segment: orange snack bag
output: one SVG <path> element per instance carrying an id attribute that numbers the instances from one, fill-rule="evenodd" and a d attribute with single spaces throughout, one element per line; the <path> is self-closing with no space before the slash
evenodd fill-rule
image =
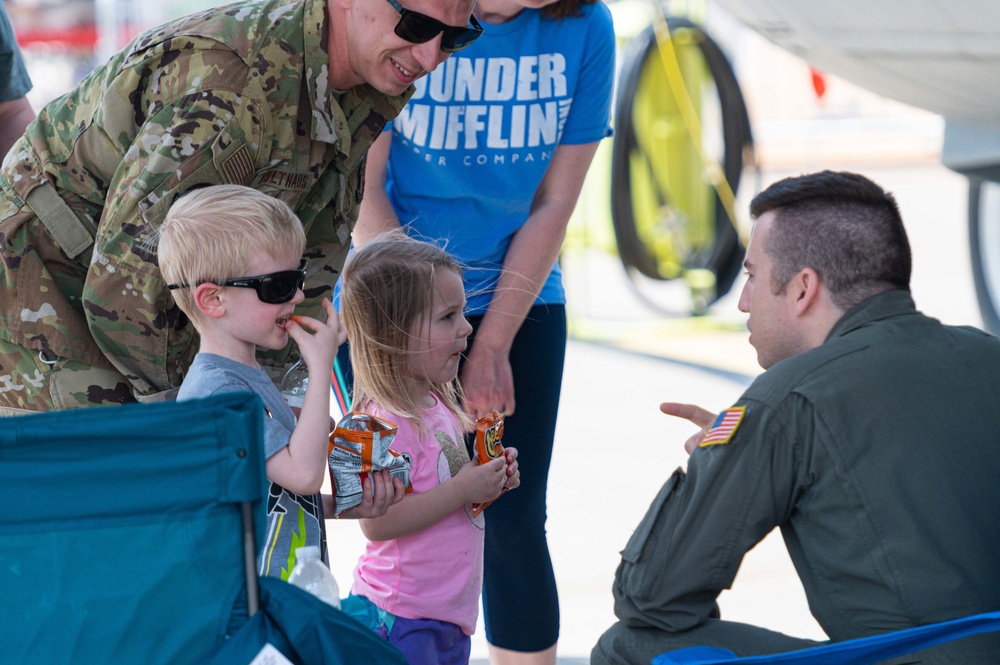
<path id="1" fill-rule="evenodd" d="M 410 460 L 408 455 L 399 453 L 388 448 L 398 429 L 395 424 L 364 413 L 352 411 L 341 419 L 329 437 L 328 462 L 331 480 L 335 491 L 337 514 L 362 502 L 362 483 L 371 471 L 388 469 L 392 477 L 401 479 L 408 493 L 412 491 L 409 480 Z"/>
<path id="2" fill-rule="evenodd" d="M 479 464 L 487 463 L 492 460 L 503 456 L 504 449 L 502 444 L 503 430 L 503 415 L 497 412 L 492 412 L 476 421 L 476 434 L 474 448 Z M 477 516 L 494 501 L 508 491 L 509 488 L 504 488 L 497 497 L 490 501 L 479 504 L 473 504 L 473 516 Z"/>

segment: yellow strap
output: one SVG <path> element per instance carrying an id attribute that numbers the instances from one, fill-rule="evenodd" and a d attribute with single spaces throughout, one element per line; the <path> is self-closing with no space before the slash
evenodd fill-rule
<path id="1" fill-rule="evenodd" d="M 73 259 L 92 245 L 94 241 L 93 232 L 83 220 L 77 216 L 59 195 L 51 183 L 45 182 L 31 190 L 26 198 L 26 202 L 53 237 L 67 257 Z"/>
<path id="2" fill-rule="evenodd" d="M 735 196 L 725 177 L 721 165 L 705 153 L 700 140 L 702 130 L 699 118 L 683 78 L 667 22 L 662 9 L 657 7 L 656 13 L 655 34 L 658 46 L 658 50 L 667 78 L 668 84 L 677 102 L 678 108 L 688 131 L 692 137 L 692 141 L 705 167 L 706 174 L 716 191 L 731 223 L 739 235 L 740 231 L 736 216 L 736 201 Z"/>

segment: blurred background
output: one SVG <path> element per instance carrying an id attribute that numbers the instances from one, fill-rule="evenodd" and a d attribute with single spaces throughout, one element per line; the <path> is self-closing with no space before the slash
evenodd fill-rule
<path id="1" fill-rule="evenodd" d="M 942 170 L 947 131 L 960 122 L 889 98 L 818 68 L 795 53 L 829 59 L 852 76 L 885 67 L 889 56 L 919 64 L 913 53 L 926 52 L 943 66 L 955 64 L 949 45 L 934 37 L 946 30 L 968 41 L 969 35 L 935 15 L 924 22 L 944 26 L 937 32 L 885 28 L 875 19 L 892 9 L 865 10 L 865 2 L 845 2 L 839 13 L 821 12 L 815 20 L 797 23 L 796 3 L 777 0 L 735 3 L 730 0 L 610 0 L 620 45 L 613 139 L 602 144 L 570 228 L 562 261 L 575 291 L 570 302 L 575 334 L 587 338 L 603 336 L 596 322 L 616 319 L 655 321 L 727 316 L 726 296 L 738 292 L 743 248 L 750 229 L 745 206 L 756 191 L 784 175 L 830 168 L 860 170 L 926 170 L 944 179 L 939 197 L 979 183 Z M 141 31 L 176 17 L 221 3 L 217 0 L 175 0 L 167 4 L 130 0 L 4 0 L 35 85 L 28 98 L 36 110 L 65 91 Z M 940 205 L 940 241 L 969 244 L 969 196 Z M 588 274 L 618 264 L 618 275 L 602 276 L 598 283 L 623 279 L 630 296 L 609 306 Z M 974 261 L 976 247 L 969 247 L 969 276 L 975 266 L 987 274 L 983 312 L 963 322 L 990 328 L 997 316 L 989 294 L 989 260 Z M 997 64 L 963 42 L 965 62 Z M 982 143 L 993 141 L 992 128 L 972 137 Z M 933 92 L 933 81 L 923 80 L 919 89 Z M 739 19 L 725 8 L 735 4 L 743 15 Z M 831 35 L 824 43 L 810 30 Z M 1000 10 L 991 10 L 992 22 L 1000 21 Z M 854 14 L 866 15 L 854 23 L 845 23 Z"/>
<path id="2" fill-rule="evenodd" d="M 1000 87 L 975 89 L 976 82 L 1000 74 L 1000 10 L 984 0 L 947 3 L 847 0 L 834 6 L 812 0 L 722 0 L 655 3 L 642 0 L 609 1 L 620 42 L 614 139 L 602 143 L 570 228 L 562 258 L 568 293 L 571 335 L 549 495 L 549 534 L 562 601 L 561 663 L 584 663 L 598 635 L 614 621 L 610 588 L 622 548 L 663 481 L 686 460 L 681 446 L 693 428 L 659 414 L 658 403 L 667 400 L 690 401 L 718 411 L 732 403 L 759 372 L 736 301 L 742 286 L 742 248 L 749 231 L 747 204 L 756 192 L 779 178 L 824 169 L 861 171 L 897 195 L 914 251 L 913 291 L 918 307 L 947 323 L 998 329 L 994 293 L 1000 293 L 1000 240 L 995 216 L 1000 200 L 990 180 L 996 153 L 992 96 Z M 217 3 L 176 0 L 166 4 L 134 0 L 5 0 L 36 88 L 28 96 L 36 110 L 71 87 L 95 65 L 126 44 L 140 30 Z M 748 556 L 732 589 L 719 599 L 724 617 L 822 640 L 779 536 L 772 534 Z M 332 567 L 345 595 L 364 540 L 355 524 L 329 521 Z M 474 638 L 473 658 L 485 663 L 486 647 L 481 627 Z M 953 114 L 975 107 L 985 107 L 973 118 Z"/>

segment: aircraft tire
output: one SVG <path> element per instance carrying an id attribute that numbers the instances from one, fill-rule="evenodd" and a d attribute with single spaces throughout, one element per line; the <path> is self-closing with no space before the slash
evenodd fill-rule
<path id="1" fill-rule="evenodd" d="M 968 223 L 969 243 L 975 288 L 985 330 L 1000 336 L 1000 184 L 986 180 L 970 178 Z"/>
<path id="2" fill-rule="evenodd" d="M 643 177 L 635 168 L 653 169 L 653 164 L 642 157 L 643 149 L 633 119 L 633 99 L 642 79 L 643 69 L 649 59 L 659 57 L 654 27 L 650 26 L 632 40 L 622 58 L 614 114 L 616 135 L 612 146 L 611 201 L 612 220 L 620 258 L 629 276 L 641 275 L 652 280 L 670 280 L 680 275 L 663 273 L 655 250 L 646 245 L 638 228 L 637 212 L 633 203 L 633 177 Z M 715 84 L 722 111 L 723 173 L 731 189 L 736 192 L 746 160 L 752 153 L 752 135 L 745 103 L 733 70 L 720 48 L 699 26 L 684 18 L 668 17 L 670 33 L 680 29 L 693 30 L 700 32 L 698 44 Z M 707 305 L 725 295 L 741 272 L 744 250 L 738 234 L 716 194 L 715 201 L 714 237 L 710 246 L 702 249 L 681 248 L 675 259 L 686 268 L 707 268 L 715 274 L 715 287 Z M 670 192 L 661 190 L 656 193 L 665 207 L 670 208 Z M 643 166 L 637 167 L 637 158 Z"/>

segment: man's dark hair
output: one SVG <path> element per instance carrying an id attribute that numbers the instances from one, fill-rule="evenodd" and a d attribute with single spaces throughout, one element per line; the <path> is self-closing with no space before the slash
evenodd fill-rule
<path id="1" fill-rule="evenodd" d="M 813 268 L 830 292 L 833 303 L 845 311 L 868 297 L 887 290 L 909 290 L 912 260 L 910 247 L 895 198 L 869 179 L 856 173 L 823 171 L 817 173 L 784 179 L 773 184 L 754 198 L 750 205 L 751 218 L 755 220 L 765 213 L 774 211 L 773 221 L 764 248 L 773 263 L 771 286 L 773 293 L 781 293 L 795 274 L 805 268 Z"/>

